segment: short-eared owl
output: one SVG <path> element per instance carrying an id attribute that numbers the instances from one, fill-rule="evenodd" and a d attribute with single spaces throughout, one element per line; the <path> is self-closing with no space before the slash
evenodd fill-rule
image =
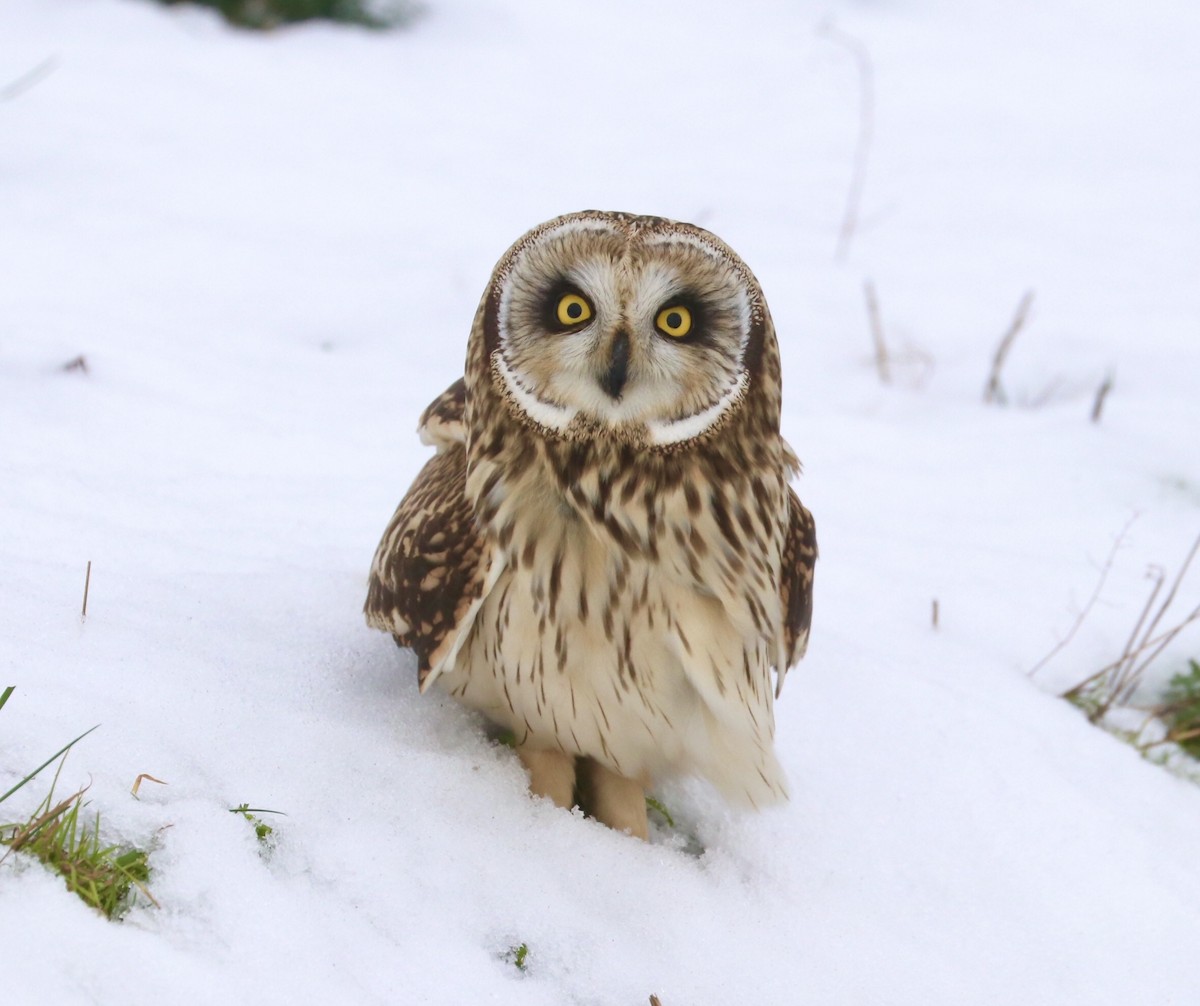
<path id="1" fill-rule="evenodd" d="M 773 750 L 773 695 L 808 643 L 816 546 L 813 520 L 788 484 L 799 462 L 780 434 L 781 384 L 777 337 L 759 284 L 741 259 L 719 239 L 700 228 L 659 218 L 584 211 L 551 220 L 520 238 L 498 262 L 474 319 L 463 377 L 433 402 L 419 420 L 422 440 L 438 448 L 396 510 L 374 557 L 365 609 L 368 623 L 416 652 L 422 692 L 434 683 L 512 732 L 534 792 L 568 808 L 575 802 L 612 827 L 647 836 L 644 788 L 663 775 L 705 776 L 732 802 L 760 806 L 786 797 L 785 778 Z"/>

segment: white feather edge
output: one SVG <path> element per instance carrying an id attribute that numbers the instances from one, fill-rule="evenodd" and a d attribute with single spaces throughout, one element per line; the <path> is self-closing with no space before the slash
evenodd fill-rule
<path id="1" fill-rule="evenodd" d="M 660 421 L 651 420 L 646 422 L 650 443 L 657 446 L 672 445 L 685 442 L 703 434 L 725 414 L 745 393 L 749 380 L 747 372 L 742 371 L 730 389 L 713 405 L 693 415 L 674 420 Z"/>
<path id="2" fill-rule="evenodd" d="M 559 432 L 564 431 L 577 415 L 578 409 L 561 406 L 546 402 L 524 388 L 519 379 L 505 361 L 502 351 L 498 350 L 493 354 L 494 365 L 499 372 L 508 390 L 524 413 L 540 426 Z"/>
<path id="3" fill-rule="evenodd" d="M 506 567 L 506 563 L 503 553 L 497 549 L 493 549 L 493 554 L 480 595 L 474 600 L 455 630 L 456 638 L 449 652 L 433 666 L 419 687 L 420 694 L 424 694 L 444 670 L 453 670 L 457 656 L 470 634 L 471 629 L 479 611 Z"/>

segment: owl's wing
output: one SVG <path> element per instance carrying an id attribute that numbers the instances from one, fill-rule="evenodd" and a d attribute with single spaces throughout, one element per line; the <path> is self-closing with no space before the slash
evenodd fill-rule
<path id="1" fill-rule="evenodd" d="M 781 595 L 784 626 L 784 641 L 786 666 L 778 669 L 776 695 L 781 688 L 787 670 L 802 658 L 807 647 L 812 613 L 814 568 L 818 553 L 814 519 L 789 486 L 788 493 L 788 508 L 789 518 L 782 558 Z"/>
<path id="2" fill-rule="evenodd" d="M 438 446 L 438 453 L 424 466 L 395 512 L 379 544 L 372 563 L 364 611 L 368 626 L 393 633 L 399 645 L 413 649 L 418 659 L 419 683 L 423 692 L 444 668 L 451 665 L 468 633 L 487 589 L 500 573 L 476 527 L 473 510 L 465 494 L 466 470 L 465 429 L 462 422 L 464 391 L 461 380 L 436 399 L 421 417 L 421 439 Z"/>
<path id="3" fill-rule="evenodd" d="M 436 447 L 440 452 L 466 443 L 465 412 L 465 378 L 460 378 L 435 399 L 424 411 L 419 419 L 418 432 L 422 443 Z"/>

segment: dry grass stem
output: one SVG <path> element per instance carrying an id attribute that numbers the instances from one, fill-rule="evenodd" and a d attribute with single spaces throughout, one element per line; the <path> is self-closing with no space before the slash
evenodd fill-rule
<path id="1" fill-rule="evenodd" d="M 931 617 L 932 623 L 932 627 L 935 631 L 939 629 L 939 602 L 935 597 L 932 601 Z"/>
<path id="2" fill-rule="evenodd" d="M 1027 676 L 1032 677 L 1063 649 L 1070 643 L 1097 602 L 1115 560 L 1116 555 L 1124 541 L 1132 524 L 1136 521 L 1138 515 L 1134 514 L 1115 538 L 1111 549 L 1101 569 L 1099 577 L 1091 595 L 1066 634 L 1044 657 L 1027 672 Z"/>
<path id="3" fill-rule="evenodd" d="M 169 785 L 168 783 L 147 773 L 142 773 L 137 776 L 131 790 L 131 794 L 136 798 L 141 785 L 143 781 L 147 781 L 162 785 Z"/>
<path id="4" fill-rule="evenodd" d="M 873 343 L 876 368 L 881 381 L 885 384 L 891 384 L 890 359 L 885 339 L 877 295 L 873 282 L 869 280 L 864 283 L 864 292 L 871 334 Z"/>
<path id="5" fill-rule="evenodd" d="M 87 561 L 85 576 L 85 583 L 82 606 L 81 617 L 86 619 L 89 592 L 90 586 L 90 577 L 92 564 L 91 559 Z"/>
<path id="6" fill-rule="evenodd" d="M 859 81 L 859 126 L 855 147 L 853 167 L 835 253 L 836 261 L 845 261 L 858 225 L 860 206 L 865 185 L 868 157 L 872 141 L 874 116 L 874 67 L 869 51 L 863 42 L 838 28 L 831 20 L 825 20 L 818 29 L 819 35 L 849 52 L 854 59 Z"/>
<path id="7" fill-rule="evenodd" d="M 1034 299 L 1034 291 L 1030 290 L 1026 292 L 1019 303 L 1012 322 L 998 344 L 984 393 L 984 403 L 1007 404 L 1007 397 L 1001 384 L 1000 377 L 1007 355 L 1017 336 L 1025 325 Z"/>
<path id="8" fill-rule="evenodd" d="M 1097 423 L 1100 421 L 1106 399 L 1113 386 L 1113 379 L 1111 375 L 1108 375 L 1098 388 L 1095 396 L 1091 413 L 1091 423 Z"/>
<path id="9" fill-rule="evenodd" d="M 4 793 L 0 795 L 0 803 L 2 803 L 34 778 L 44 769 L 61 756 L 67 752 L 78 742 L 99 727 L 98 723 L 61 748 L 30 773 Z M 10 687 L 6 692 L 12 692 Z M 54 779 L 57 779 L 57 771 Z M 58 770 L 61 771 L 61 764 Z"/>
<path id="10" fill-rule="evenodd" d="M 1200 535 L 1193 542 L 1161 602 L 1159 598 L 1167 581 L 1163 570 L 1154 567 L 1149 574 L 1153 584 L 1120 656 L 1063 694 L 1064 698 L 1077 702 L 1093 695 L 1096 701 L 1088 703 L 1089 717 L 1094 721 L 1101 720 L 1113 706 L 1129 704 L 1146 671 L 1185 627 L 1200 621 L 1200 604 L 1170 628 L 1159 633 L 1159 627 L 1175 602 L 1179 589 L 1200 549 Z"/>
<path id="11" fill-rule="evenodd" d="M 88 787 L 84 787 L 57 804 L 38 814 L 22 825 L 15 826 L 11 835 L 6 837 L 7 850 L 0 859 L 0 863 L 4 862 L 11 853 L 19 851 L 31 842 L 43 831 L 50 826 L 69 810 L 76 801 L 81 799 Z"/>
<path id="12" fill-rule="evenodd" d="M 1200 606 L 1177 625 L 1167 632 L 1141 643 L 1131 651 L 1123 652 L 1119 658 L 1102 667 L 1078 685 L 1074 686 L 1070 691 L 1063 693 L 1063 697 L 1070 697 L 1080 692 L 1096 682 L 1106 674 L 1123 665 L 1131 655 L 1134 659 L 1152 648 L 1160 649 L 1176 637 L 1181 630 L 1194 622 L 1200 621 Z"/>

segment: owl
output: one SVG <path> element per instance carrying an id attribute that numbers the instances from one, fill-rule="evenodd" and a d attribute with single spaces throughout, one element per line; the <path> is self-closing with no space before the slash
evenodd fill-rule
<path id="1" fill-rule="evenodd" d="M 523 235 L 498 262 L 474 318 L 463 376 L 432 402 L 419 421 L 420 438 L 436 449 L 395 512 L 374 555 L 365 610 L 367 621 L 416 653 L 420 691 L 436 685 L 511 733 L 534 794 L 585 812 L 616 829 L 647 838 L 646 789 L 663 777 L 698 774 L 735 804 L 759 807 L 787 798 L 784 774 L 773 750 L 773 701 L 788 669 L 804 654 L 809 633 L 816 546 L 814 520 L 788 485 L 800 463 L 780 434 L 781 382 L 778 343 L 760 285 L 742 260 L 720 239 L 699 227 L 654 217 L 588 210 L 556 218 Z"/>

